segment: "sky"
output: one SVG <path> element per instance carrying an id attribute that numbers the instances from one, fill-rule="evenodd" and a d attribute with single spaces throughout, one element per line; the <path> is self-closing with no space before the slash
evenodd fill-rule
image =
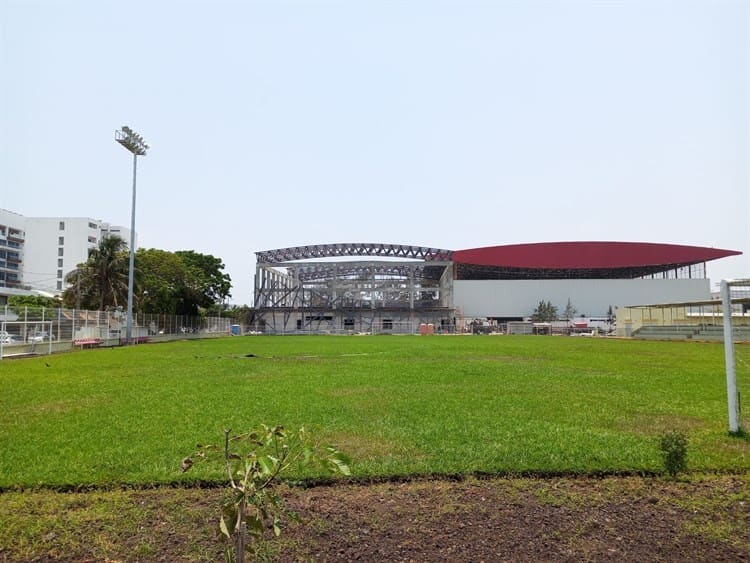
<path id="1" fill-rule="evenodd" d="M 131 223 L 132 156 L 114 140 L 114 131 L 128 124 L 152 147 L 138 162 L 136 228 L 140 247 L 196 251 L 221 257 L 233 282 L 231 303 L 251 304 L 256 251 L 290 246 L 343 242 L 381 242 L 458 249 L 519 243 L 582 240 L 614 240 L 685 244 L 743 251 L 744 255 L 708 263 L 713 284 L 726 277 L 750 277 L 750 0 L 517 1 L 255 0 L 219 1 L 0 0 L 0 207 L 28 216 L 86 216 L 129 227 Z"/>

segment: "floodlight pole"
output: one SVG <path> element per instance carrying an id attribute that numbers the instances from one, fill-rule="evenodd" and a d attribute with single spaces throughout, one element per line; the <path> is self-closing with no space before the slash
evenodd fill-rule
<path id="1" fill-rule="evenodd" d="M 123 126 L 121 130 L 115 132 L 115 140 L 133 154 L 132 199 L 129 253 L 129 263 L 126 330 L 126 343 L 131 345 L 132 341 L 133 309 L 134 277 L 135 232 L 136 192 L 137 160 L 138 155 L 144 156 L 149 146 L 145 144 L 141 136 L 136 133 L 126 126 Z"/>
<path id="2" fill-rule="evenodd" d="M 132 192 L 131 222 L 130 227 L 129 260 L 128 288 L 127 303 L 126 338 L 126 343 L 131 344 L 132 340 L 133 308 L 134 278 L 134 257 L 135 235 L 136 192 L 137 154 L 133 152 L 133 169 Z"/>

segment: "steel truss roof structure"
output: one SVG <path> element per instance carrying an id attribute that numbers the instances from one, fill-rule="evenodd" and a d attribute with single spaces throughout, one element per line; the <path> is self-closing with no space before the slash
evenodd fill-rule
<path id="1" fill-rule="evenodd" d="M 256 260 L 261 263 L 277 263 L 291 261 L 324 258 L 355 257 L 376 257 L 446 261 L 451 260 L 452 251 L 441 249 L 417 246 L 377 243 L 335 243 L 292 247 L 256 252 Z"/>
<path id="2" fill-rule="evenodd" d="M 258 252 L 255 286 L 255 303 L 256 319 L 264 325 L 264 330 L 287 332 L 314 330 L 338 331 L 344 329 L 368 332 L 385 327 L 390 331 L 411 331 L 416 323 L 451 323 L 451 308 L 452 252 L 444 249 L 407 245 L 372 243 L 342 243 L 293 247 Z M 364 260 L 341 260 L 358 256 Z"/>
<path id="3" fill-rule="evenodd" d="M 433 280 L 439 280 L 443 273 L 445 267 L 451 264 L 450 262 L 434 262 L 429 265 L 421 262 L 371 262 L 342 262 L 308 263 L 287 265 L 289 274 L 301 281 L 327 280 L 337 276 L 359 276 L 368 279 L 373 276 L 378 278 L 385 277 L 401 277 L 406 278 L 413 276 L 418 279 Z"/>

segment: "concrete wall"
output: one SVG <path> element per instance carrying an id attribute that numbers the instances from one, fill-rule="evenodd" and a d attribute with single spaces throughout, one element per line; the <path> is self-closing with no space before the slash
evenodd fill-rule
<path id="1" fill-rule="evenodd" d="M 561 314 L 569 298 L 579 315 L 600 317 L 606 316 L 609 306 L 618 307 L 630 305 L 664 303 L 708 299 L 710 295 L 710 281 L 706 279 L 654 279 L 614 280 L 454 280 L 454 305 L 464 317 L 525 317 L 531 315 L 541 300 L 551 301 Z"/>

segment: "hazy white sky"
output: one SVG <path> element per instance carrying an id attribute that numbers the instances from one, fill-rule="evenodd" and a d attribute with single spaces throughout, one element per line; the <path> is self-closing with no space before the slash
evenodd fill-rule
<path id="1" fill-rule="evenodd" d="M 223 258 L 234 283 L 232 303 L 251 303 L 255 251 L 294 245 L 336 242 L 388 242 L 458 249 L 500 244 L 568 240 L 614 240 L 677 243 L 741 250 L 746 254 L 709 265 L 711 280 L 750 275 L 750 0 L 538 1 L 214 1 L 0 0 L 0 206 L 28 216 L 87 216 L 129 226 L 132 158 L 114 139 L 114 130 L 127 123 L 153 147 L 139 162 L 136 225 L 141 246 L 172 250 L 191 249 Z"/>

